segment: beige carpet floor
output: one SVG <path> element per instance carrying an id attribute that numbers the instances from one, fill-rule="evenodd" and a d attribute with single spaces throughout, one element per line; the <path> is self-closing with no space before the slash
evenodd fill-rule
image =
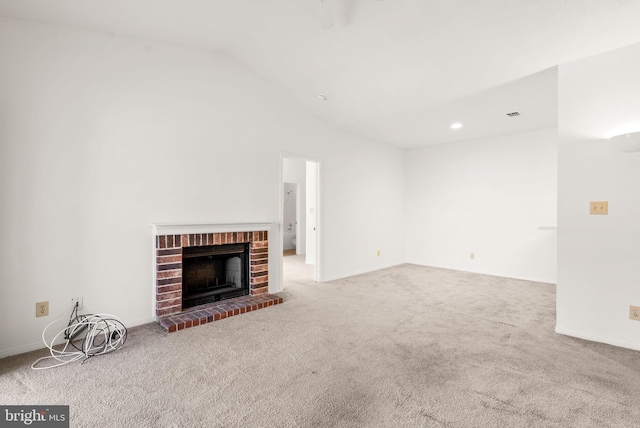
<path id="1" fill-rule="evenodd" d="M 636 427 L 640 426 L 640 353 L 554 334 L 556 286 L 412 265 L 404 265 L 319 285 L 310 280 L 308 265 L 290 267 L 283 304 L 171 334 L 152 324 L 131 329 L 125 346 L 114 353 L 46 371 L 31 371 L 30 364 L 45 352 L 39 351 L 0 360 L 0 404 L 70 404 L 71 427 Z M 285 257 L 295 263 L 299 258 Z"/>

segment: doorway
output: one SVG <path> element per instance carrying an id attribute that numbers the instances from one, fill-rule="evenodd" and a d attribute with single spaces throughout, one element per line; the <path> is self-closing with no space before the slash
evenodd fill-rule
<path id="1" fill-rule="evenodd" d="M 282 273 L 283 287 L 314 282 L 320 282 L 320 227 L 319 207 L 320 161 L 292 154 L 283 154 L 281 160 L 281 170 L 280 239 L 282 251 Z"/>

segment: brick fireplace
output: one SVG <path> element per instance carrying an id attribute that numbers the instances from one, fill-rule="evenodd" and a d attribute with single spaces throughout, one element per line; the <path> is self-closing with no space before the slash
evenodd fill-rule
<path id="1" fill-rule="evenodd" d="M 268 239 L 270 224 L 245 224 L 243 225 L 154 225 L 154 248 L 155 315 L 163 326 L 170 319 L 175 319 L 177 328 L 181 317 L 187 321 L 195 311 L 200 319 L 216 319 L 225 318 L 224 314 L 220 317 L 214 317 L 221 307 L 228 316 L 246 312 L 240 306 L 245 305 L 248 311 L 282 302 L 281 298 L 268 294 L 269 278 L 269 250 Z M 202 305 L 191 308 L 183 307 L 183 254 L 192 252 L 195 247 L 225 248 L 217 246 L 231 246 L 228 244 L 243 244 L 248 247 L 248 288 L 246 296 L 225 300 L 207 305 Z M 203 311 L 210 311 L 210 318 Z M 175 328 L 167 330 L 175 332 Z M 185 247 L 191 250 L 185 252 Z"/>

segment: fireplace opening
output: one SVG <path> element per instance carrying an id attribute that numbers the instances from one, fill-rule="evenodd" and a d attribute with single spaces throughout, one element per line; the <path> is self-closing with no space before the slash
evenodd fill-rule
<path id="1" fill-rule="evenodd" d="M 182 302 L 183 309 L 225 299 L 242 296 L 249 294 L 249 243 L 231 244 L 207 246 L 189 247 L 183 247 Z"/>

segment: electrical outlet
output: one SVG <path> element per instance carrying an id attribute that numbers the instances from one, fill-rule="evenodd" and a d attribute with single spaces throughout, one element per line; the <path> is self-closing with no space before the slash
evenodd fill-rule
<path id="1" fill-rule="evenodd" d="M 50 315 L 49 314 L 49 303 L 50 302 L 46 301 L 44 302 L 40 302 L 36 303 L 36 317 L 41 317 Z"/>
<path id="2" fill-rule="evenodd" d="M 629 309 L 629 319 L 633 320 L 637 320 L 640 321 L 640 306 L 630 306 Z"/>
<path id="3" fill-rule="evenodd" d="M 379 250 L 377 250 L 377 257 L 380 257 L 381 253 L 381 251 Z"/>
<path id="4" fill-rule="evenodd" d="M 590 203 L 590 214 L 593 215 L 608 215 L 608 202 L 606 201 L 593 201 L 591 202 Z"/>
<path id="5" fill-rule="evenodd" d="M 76 297 L 71 299 L 72 303 L 72 308 L 75 307 L 76 303 L 78 303 L 78 310 L 84 309 L 83 308 L 83 297 Z"/>
<path id="6" fill-rule="evenodd" d="M 470 259 L 473 260 L 475 259 L 475 253 L 471 252 L 473 253 L 470 253 Z"/>

